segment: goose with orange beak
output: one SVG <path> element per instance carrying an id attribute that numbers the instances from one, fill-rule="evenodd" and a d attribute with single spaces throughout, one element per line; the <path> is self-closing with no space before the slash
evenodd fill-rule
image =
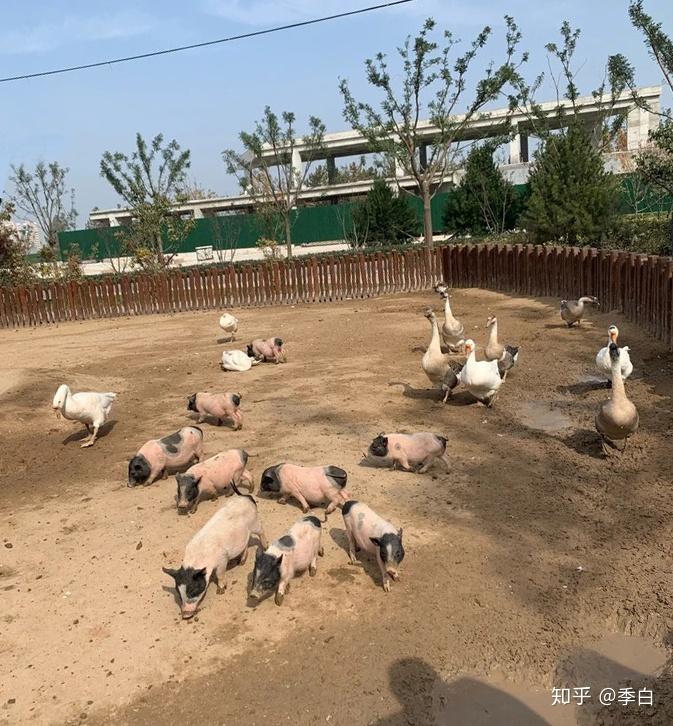
<path id="1" fill-rule="evenodd" d="M 608 331 L 608 338 L 607 345 L 599 350 L 596 356 L 596 365 L 599 371 L 608 377 L 608 385 L 611 386 L 612 376 L 612 361 L 610 355 L 610 347 L 611 343 L 617 344 L 619 329 L 615 324 L 609 326 Z M 620 368 L 622 379 L 627 380 L 633 371 L 633 365 L 630 358 L 629 347 L 625 346 L 621 348 L 618 348 Z"/>
<path id="2" fill-rule="evenodd" d="M 476 346 L 472 339 L 467 339 L 465 343 L 465 351 L 468 357 L 459 375 L 460 381 L 464 386 L 475 398 L 483 403 L 488 407 L 492 406 L 502 382 L 497 360 L 487 361 L 477 361 L 475 353 Z"/>

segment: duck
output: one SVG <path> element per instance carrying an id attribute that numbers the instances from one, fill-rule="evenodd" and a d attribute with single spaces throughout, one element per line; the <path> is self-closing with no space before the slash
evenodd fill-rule
<path id="1" fill-rule="evenodd" d="M 593 296 L 584 296 L 576 300 L 561 300 L 560 307 L 560 313 L 561 317 L 570 329 L 576 322 L 579 328 L 585 309 L 585 304 L 591 304 L 599 306 L 600 304 L 597 298 Z"/>
<path id="2" fill-rule="evenodd" d="M 234 316 L 228 313 L 221 314 L 219 321 L 219 325 L 222 330 L 229 335 L 225 342 L 229 342 L 234 340 L 236 332 L 238 328 L 238 319 Z"/>
<path id="3" fill-rule="evenodd" d="M 239 350 L 231 350 L 229 351 L 224 351 L 222 354 L 221 366 L 223 370 L 241 372 L 249 370 L 253 365 L 258 365 L 261 361 L 251 358 L 245 351 Z"/>
<path id="4" fill-rule="evenodd" d="M 498 324 L 496 316 L 491 315 L 487 320 L 486 327 L 489 328 L 489 335 L 487 343 L 485 347 L 485 357 L 487 361 L 497 360 L 501 378 L 505 379 L 509 370 L 514 367 L 518 359 L 520 347 L 500 344 L 498 340 Z"/>
<path id="5" fill-rule="evenodd" d="M 637 431 L 639 423 L 639 415 L 635 406 L 627 397 L 621 370 L 621 361 L 620 352 L 616 342 L 609 342 L 609 355 L 611 363 L 612 393 L 610 398 L 601 404 L 595 418 L 595 427 L 601 438 L 604 456 L 609 456 L 612 448 L 621 452 L 625 450 L 628 438 Z M 618 447 L 618 442 L 623 442 L 622 448 Z"/>
<path id="6" fill-rule="evenodd" d="M 445 344 L 453 351 L 458 347 L 462 348 L 464 342 L 463 338 L 464 332 L 464 325 L 453 316 L 449 299 L 448 288 L 444 283 L 440 283 L 435 287 L 435 291 L 439 293 L 444 302 L 444 312 L 445 318 L 441 330 L 441 334 Z"/>
<path id="7" fill-rule="evenodd" d="M 432 334 L 430 342 L 422 360 L 422 368 L 430 381 L 444 392 L 443 403 L 452 395 L 453 390 L 458 384 L 458 378 L 456 372 L 452 366 L 448 356 L 443 353 L 441 349 L 439 329 L 435 313 L 429 307 L 423 315 L 430 321 L 432 328 Z"/>
<path id="8" fill-rule="evenodd" d="M 500 374 L 497 360 L 485 361 L 477 361 L 475 356 L 476 344 L 471 338 L 464 343 L 467 359 L 459 374 L 459 380 L 473 396 L 490 408 L 493 404 L 503 380 Z"/>
<path id="9" fill-rule="evenodd" d="M 612 342 L 617 343 L 619 332 L 618 327 L 614 324 L 609 326 L 608 331 L 608 338 L 607 345 L 599 350 L 596 356 L 596 366 L 600 372 L 608 376 L 608 386 L 611 386 L 611 361 L 609 347 Z M 628 346 L 619 348 L 620 366 L 622 379 L 625 380 L 629 378 L 633 371 L 633 365 L 630 358 L 630 350 Z"/>
<path id="10" fill-rule="evenodd" d="M 65 419 L 78 421 L 85 424 L 90 436 L 85 442 L 81 444 L 81 448 L 92 447 L 96 440 L 100 428 L 108 419 L 113 403 L 117 397 L 117 393 L 82 392 L 72 393 L 68 385 L 61 383 L 53 399 L 52 406 L 58 419 L 61 415 Z"/>

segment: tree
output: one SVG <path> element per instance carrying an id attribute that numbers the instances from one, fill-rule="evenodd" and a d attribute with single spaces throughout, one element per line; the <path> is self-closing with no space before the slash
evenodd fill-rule
<path id="1" fill-rule="evenodd" d="M 257 207 L 267 208 L 280 217 L 283 223 L 288 257 L 292 257 L 292 210 L 299 206 L 301 192 L 304 187 L 314 159 L 323 147 L 325 127 L 321 120 L 313 115 L 309 119 L 309 132 L 299 139 L 295 132 L 295 113 L 284 111 L 280 118 L 267 106 L 262 120 L 257 122 L 252 133 L 242 131 L 239 136 L 245 150 L 242 154 L 230 149 L 223 150 L 222 155 L 228 173 L 236 176 L 243 191 L 250 195 Z"/>
<path id="2" fill-rule="evenodd" d="M 583 127 L 574 122 L 565 132 L 556 134 L 547 138 L 535 155 L 529 179 L 530 196 L 523 220 L 528 232 L 538 242 L 561 241 L 572 245 L 600 241 L 610 228 L 618 209 L 619 185 L 614 175 L 605 170 L 601 153 L 594 145 Z"/>
<path id="3" fill-rule="evenodd" d="M 397 89 L 384 54 L 380 53 L 365 62 L 368 83 L 383 93 L 379 111 L 368 103 L 356 101 L 346 80 L 340 81 L 340 90 L 344 100 L 344 118 L 365 137 L 374 151 L 379 151 L 415 182 L 415 194 L 423 200 L 423 217 L 425 241 L 429 252 L 433 244 L 431 201 L 449 172 L 455 168 L 457 145 L 466 126 L 479 115 L 487 104 L 500 96 L 509 82 L 516 78 L 520 64 L 527 60 L 527 54 L 523 54 L 518 62 L 514 60 L 521 35 L 513 19 L 506 15 L 506 46 L 504 63 L 495 68 L 490 64 L 476 83 L 464 113 L 458 117 L 454 114 L 464 102 L 473 61 L 491 36 L 491 29 L 487 26 L 478 34 L 467 51 L 452 63 L 449 56 L 457 42 L 449 31 L 443 31 L 442 43 L 429 39 L 437 24 L 429 17 L 414 40 L 409 36 L 398 51 L 402 66 L 402 85 Z M 426 118 L 436 130 L 431 138 L 426 135 Z M 510 108 L 516 101 L 509 99 Z"/>
<path id="4" fill-rule="evenodd" d="M 26 254 L 30 251 L 31 241 L 31 235 L 23 233 L 20 226 L 11 221 L 15 210 L 13 203 L 0 201 L 0 284 L 25 284 L 33 279 L 33 271 L 26 261 Z"/>
<path id="5" fill-rule="evenodd" d="M 395 194 L 386 181 L 382 179 L 377 179 L 368 193 L 365 201 L 354 206 L 352 214 L 352 230 L 348 235 L 352 246 L 395 245 L 407 243 L 417 235 L 419 226 L 417 217 L 407 198 Z"/>
<path id="6" fill-rule="evenodd" d="M 512 184 L 504 178 L 494 159 L 494 153 L 503 141 L 496 139 L 478 145 L 474 145 L 467 156 L 464 169 L 465 173 L 459 185 L 449 196 L 444 216 L 445 224 L 449 232 L 469 233 L 474 235 L 491 234 L 499 234 L 516 227 L 523 209 L 523 197 L 517 193 Z"/>
<path id="7" fill-rule="evenodd" d="M 136 148 L 130 157 L 121 152 L 105 152 L 100 163 L 100 173 L 128 205 L 132 212 L 132 223 L 118 232 L 125 248 L 134 256 L 136 264 L 146 269 L 161 269 L 168 266 L 174 254 L 166 255 L 166 251 L 172 249 L 189 234 L 193 225 L 193 219 L 183 219 L 173 211 L 174 206 L 184 201 L 183 188 L 186 182 L 186 173 L 190 165 L 190 150 L 183 150 L 175 139 L 164 145 L 163 134 L 157 134 L 148 146 L 139 132 L 136 136 Z"/>
<path id="8" fill-rule="evenodd" d="M 50 249 L 53 256 L 58 253 L 58 233 L 75 228 L 77 215 L 74 205 L 75 189 L 66 190 L 66 179 L 69 169 L 55 161 L 48 164 L 39 161 L 33 171 L 29 171 L 22 163 L 19 167 L 11 166 L 12 173 L 9 178 L 14 185 L 14 192 L 11 199 L 16 208 L 35 220 L 44 237 L 44 242 Z"/>
<path id="9" fill-rule="evenodd" d="M 670 109 L 662 114 L 664 118 L 659 128 L 650 131 L 648 144 L 636 158 L 636 169 L 646 183 L 673 197 L 673 119 Z M 666 82 L 673 92 L 673 40 L 662 30 L 662 26 L 644 11 L 642 0 L 630 3 L 629 14 L 633 25 L 643 34 L 645 43 L 663 74 Z M 673 213 L 671 213 L 670 236 L 671 252 L 673 255 Z"/>
<path id="10" fill-rule="evenodd" d="M 616 110 L 616 104 L 634 84 L 634 71 L 624 56 L 619 54 L 608 57 L 604 81 L 592 93 L 595 110 L 590 122 L 581 114 L 580 93 L 574 59 L 580 32 L 565 21 L 560 28 L 561 41 L 546 44 L 551 77 L 556 89 L 557 101 L 553 114 L 546 113 L 534 98 L 545 77 L 541 73 L 530 86 L 519 75 L 515 80 L 520 111 L 527 120 L 518 126 L 539 136 L 540 145 L 535 154 L 530 174 L 530 196 L 523 220 L 532 236 L 539 241 L 561 240 L 572 244 L 601 240 L 610 230 L 619 204 L 619 186 L 614 176 L 604 169 L 602 152 L 609 149 L 624 127 L 629 110 Z"/>
<path id="11" fill-rule="evenodd" d="M 659 66 L 669 87 L 673 92 L 673 40 L 662 29 L 662 24 L 655 21 L 643 8 L 643 0 L 638 0 L 629 4 L 629 16 L 635 28 L 641 31 L 644 37 L 644 41 L 650 53 Z"/>

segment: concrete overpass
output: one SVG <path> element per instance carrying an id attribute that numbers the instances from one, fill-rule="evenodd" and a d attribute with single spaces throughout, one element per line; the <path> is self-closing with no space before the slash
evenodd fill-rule
<path id="1" fill-rule="evenodd" d="M 524 183 L 528 177 L 529 161 L 529 138 L 532 134 L 531 124 L 526 114 L 519 111 L 513 113 L 503 107 L 475 117 L 468 122 L 457 140 L 467 142 L 503 135 L 509 127 L 516 131 L 509 144 L 509 160 L 502 168 L 504 175 L 515 183 Z M 341 184 L 332 183 L 336 177 L 336 159 L 371 153 L 371 147 L 365 138 L 355 130 L 326 134 L 321 152 L 312 154 L 314 163 L 324 161 L 327 168 L 329 182 L 327 186 L 306 188 L 300 193 L 300 199 L 307 202 L 338 201 L 366 194 L 372 184 L 371 179 Z M 627 112 L 627 151 L 633 153 L 647 142 L 649 131 L 657 126 L 659 116 L 634 104 L 630 93 L 623 93 L 616 99 L 611 111 L 612 115 Z M 254 204 L 249 195 L 243 195 L 193 200 L 175 206 L 175 213 L 199 218 L 223 214 L 253 212 Z M 575 101 L 578 115 L 590 129 L 598 127 L 605 115 L 600 102 L 592 96 L 584 96 Z M 116 226 L 131 221 L 130 209 L 111 209 L 91 211 L 90 220 L 94 226 Z M 557 113 L 559 104 L 556 100 L 539 104 L 551 127 L 560 128 L 567 124 L 567 118 Z M 654 113 L 660 110 L 661 86 L 637 88 L 640 96 Z M 420 152 L 422 156 L 437 137 L 439 130 L 428 121 L 419 123 L 418 134 L 423 143 Z M 292 153 L 292 164 L 298 171 L 308 157 L 309 149 L 298 143 Z M 614 171 L 620 172 L 622 154 L 606 155 L 606 165 Z M 400 173 L 395 180 L 401 187 L 411 189 L 416 185 L 413 179 Z M 460 178 L 459 171 L 442 178 L 441 183 L 445 184 Z M 270 149 L 262 155 L 267 159 L 274 159 L 274 152 Z M 560 104 L 570 114 L 570 104 L 566 101 Z M 458 122 L 462 116 L 456 116 Z"/>

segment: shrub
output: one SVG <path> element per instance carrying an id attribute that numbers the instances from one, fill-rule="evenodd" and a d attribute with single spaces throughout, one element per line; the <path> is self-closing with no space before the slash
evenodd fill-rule
<path id="1" fill-rule="evenodd" d="M 384 179 L 376 179 L 364 202 L 354 205 L 352 213 L 352 228 L 346 234 L 347 241 L 354 247 L 389 245 L 397 245 L 410 242 L 419 233 L 419 221 L 414 210 L 404 195 L 395 195 Z"/>

